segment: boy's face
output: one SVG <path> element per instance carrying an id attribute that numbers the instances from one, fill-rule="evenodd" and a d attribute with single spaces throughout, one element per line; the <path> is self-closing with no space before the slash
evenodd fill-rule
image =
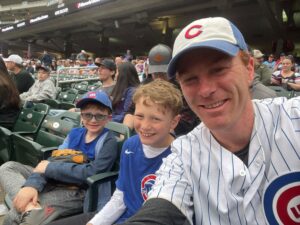
<path id="1" fill-rule="evenodd" d="M 173 139 L 174 138 L 170 135 L 170 131 L 174 129 L 177 125 L 179 120 L 179 116 L 174 116 L 170 111 L 165 109 L 161 106 L 151 102 L 147 105 L 143 104 L 143 97 L 137 101 L 135 106 L 134 123 L 134 127 L 136 131 L 139 136 L 142 143 L 148 145 L 152 147 L 166 147 L 170 145 Z"/>
<path id="2" fill-rule="evenodd" d="M 93 104 L 88 104 L 88 105 L 81 109 L 81 118 L 84 126 L 88 131 L 91 134 L 97 135 L 101 133 L 102 130 L 106 124 L 110 119 L 110 114 L 109 116 L 108 110 L 104 109 L 100 109 L 97 105 Z M 100 120 L 96 120 L 95 115 L 96 117 L 98 116 L 99 118 L 99 115 L 104 115 L 102 116 L 106 117 Z M 90 115 L 93 115 L 92 118 L 88 118 L 92 116 Z"/>

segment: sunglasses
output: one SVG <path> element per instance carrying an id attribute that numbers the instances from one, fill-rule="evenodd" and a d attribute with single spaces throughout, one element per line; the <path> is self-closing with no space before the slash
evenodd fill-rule
<path id="1" fill-rule="evenodd" d="M 108 117 L 109 119 L 109 115 L 98 114 L 86 113 L 81 113 L 82 118 L 89 121 L 92 120 L 93 116 L 94 117 L 96 121 L 102 121 L 107 119 Z"/>

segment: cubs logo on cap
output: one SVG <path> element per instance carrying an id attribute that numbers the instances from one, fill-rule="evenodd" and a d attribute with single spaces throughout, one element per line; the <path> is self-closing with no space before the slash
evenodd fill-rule
<path id="1" fill-rule="evenodd" d="M 300 172 L 289 173 L 278 177 L 270 183 L 266 190 L 264 194 L 263 201 L 263 205 L 266 217 L 269 224 L 276 225 L 286 224 L 291 225 L 300 225 Z"/>
<path id="2" fill-rule="evenodd" d="M 197 20 L 191 23 L 184 28 L 179 34 L 176 39 L 174 43 L 173 52 L 173 57 L 170 62 L 168 68 L 168 74 L 172 79 L 175 75 L 176 71 L 177 62 L 180 56 L 184 53 L 196 48 L 203 48 L 203 47 L 215 49 L 219 51 L 223 52 L 231 56 L 235 56 L 239 50 L 248 51 L 247 46 L 243 37 L 243 36 L 236 26 L 226 19 L 221 17 L 211 17 Z"/>
<path id="3" fill-rule="evenodd" d="M 99 103 L 107 107 L 112 111 L 112 105 L 111 101 L 108 96 L 104 91 L 92 91 L 87 93 L 77 102 L 76 106 L 77 108 L 81 108 L 86 104 L 90 102 Z"/>

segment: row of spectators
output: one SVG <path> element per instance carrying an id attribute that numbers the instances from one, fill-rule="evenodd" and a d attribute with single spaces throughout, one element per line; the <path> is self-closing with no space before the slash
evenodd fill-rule
<path id="1" fill-rule="evenodd" d="M 293 55 L 286 55 L 283 53 L 281 53 L 279 58 L 276 60 L 273 54 L 269 55 L 267 60 L 263 60 L 265 55 L 258 49 L 254 49 L 252 52 L 255 62 L 255 71 L 258 76 L 257 79 L 261 81 L 265 85 L 269 86 L 270 85 L 277 85 L 282 87 L 288 90 L 292 90 L 299 91 L 300 89 L 300 65 L 296 63 Z"/>

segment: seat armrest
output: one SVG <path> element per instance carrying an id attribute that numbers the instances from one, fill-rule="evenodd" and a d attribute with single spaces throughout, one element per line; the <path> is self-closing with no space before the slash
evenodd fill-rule
<path id="1" fill-rule="evenodd" d="M 92 212 L 97 210 L 98 194 L 98 186 L 103 183 L 110 181 L 110 182 L 114 182 L 117 180 L 119 172 L 117 171 L 111 171 L 113 172 L 108 172 L 97 174 L 87 178 L 87 182 L 89 186 L 88 191 L 89 201 L 88 208 L 88 212 Z"/>
<path id="2" fill-rule="evenodd" d="M 48 159 L 51 155 L 52 151 L 57 149 L 57 147 L 46 147 L 41 149 L 42 155 L 42 159 L 44 160 Z"/>

